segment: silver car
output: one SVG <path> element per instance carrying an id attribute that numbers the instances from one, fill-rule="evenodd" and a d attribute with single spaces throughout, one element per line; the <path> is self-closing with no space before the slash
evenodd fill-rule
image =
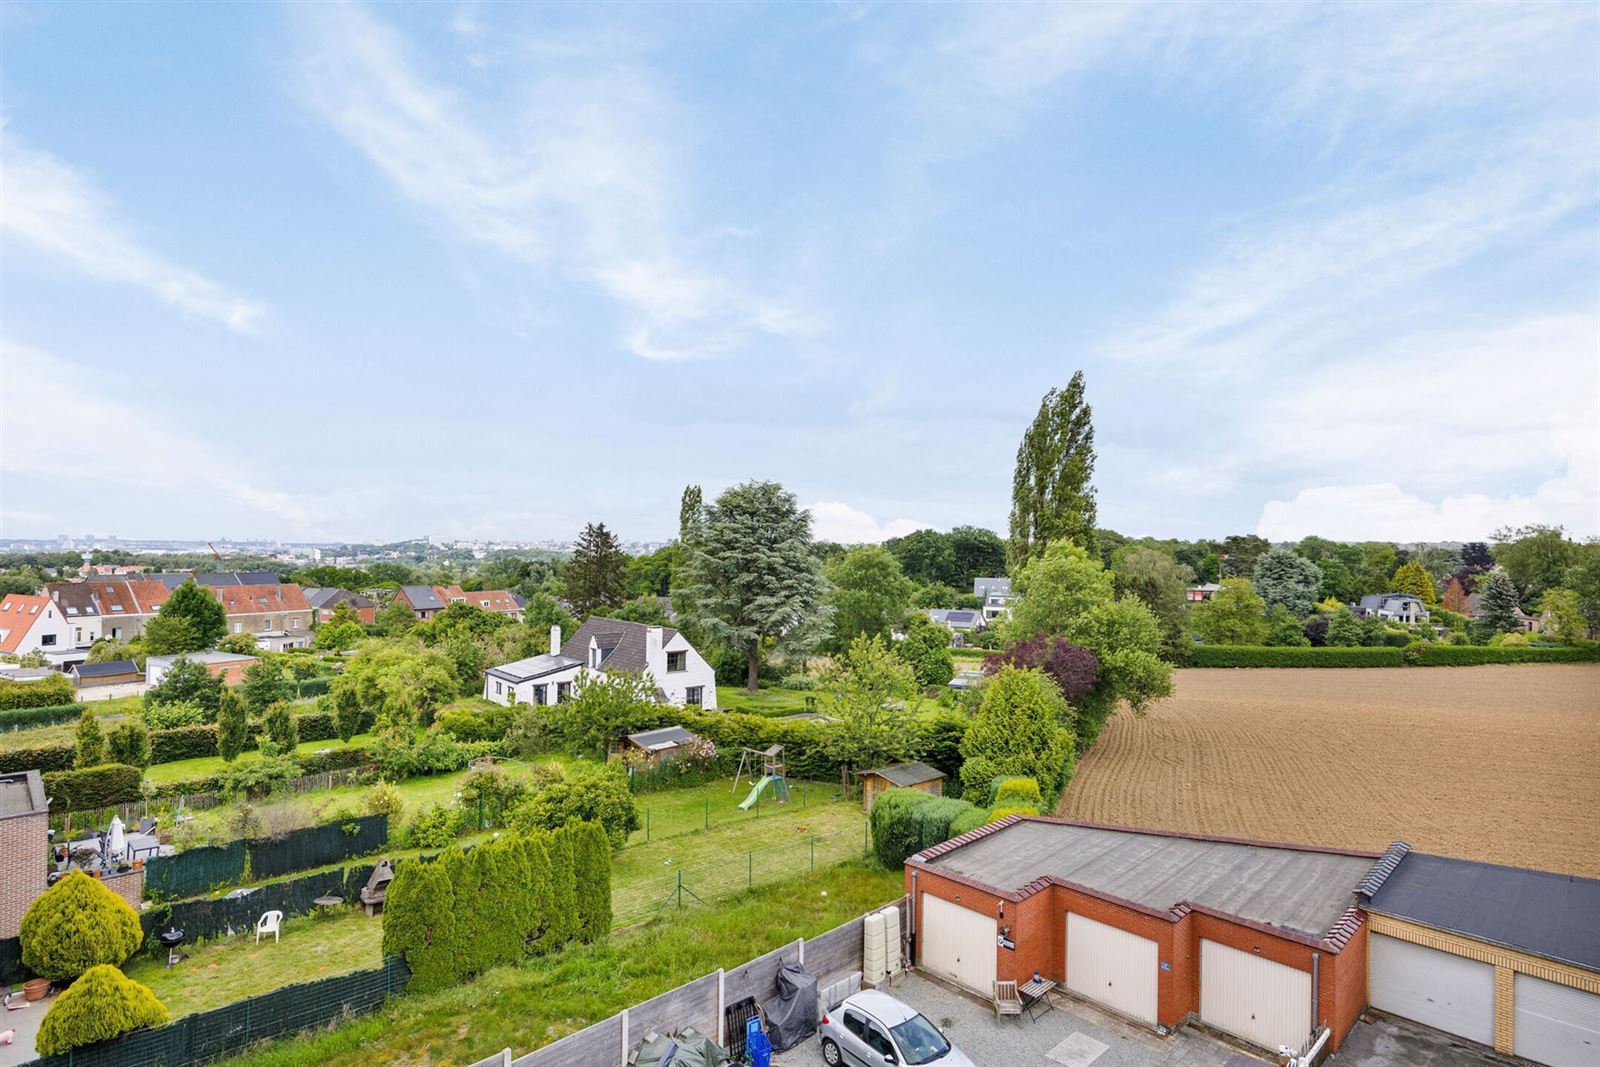
<path id="1" fill-rule="evenodd" d="M 826 1013 L 818 1029 L 822 1055 L 829 1067 L 884 1067 L 888 1065 L 936 1065 L 940 1067 L 975 1067 L 973 1061 L 952 1045 L 930 1021 L 899 1000 L 880 991 L 863 991 L 850 996 L 837 1008 Z"/>

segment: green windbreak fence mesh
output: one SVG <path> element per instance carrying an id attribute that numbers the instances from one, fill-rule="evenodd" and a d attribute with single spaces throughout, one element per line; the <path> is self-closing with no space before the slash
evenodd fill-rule
<path id="1" fill-rule="evenodd" d="M 264 912 L 279 909 L 287 918 L 307 914 L 315 909 L 315 900 L 320 897 L 338 896 L 353 904 L 376 866 L 369 863 L 314 874 L 253 888 L 242 895 L 155 905 L 140 916 L 145 938 L 152 951 L 160 951 L 153 938 L 170 927 L 183 931 L 189 943 L 251 930 Z"/>
<path id="2" fill-rule="evenodd" d="M 383 848 L 388 841 L 387 814 L 378 814 L 293 831 L 281 838 L 250 841 L 249 846 L 252 879 L 270 878 L 281 874 L 333 864 L 353 856 L 363 855 Z"/>
<path id="3" fill-rule="evenodd" d="M 205 893 L 216 887 L 235 883 L 243 877 L 246 854 L 245 842 L 240 840 L 221 846 L 212 846 L 188 849 L 171 856 L 151 856 L 145 863 L 145 893 L 153 899 L 176 899 Z"/>
<path id="4" fill-rule="evenodd" d="M 208 1062 L 255 1042 L 319 1026 L 339 1017 L 361 1015 L 379 1008 L 388 996 L 403 992 L 410 973 L 402 958 L 387 958 L 381 968 L 286 987 L 265 995 L 244 1000 L 213 1011 L 185 1016 L 170 1024 L 55 1056 L 38 1058 L 28 1067 L 181 1067 Z"/>
<path id="5" fill-rule="evenodd" d="M 20 978 L 23 972 L 21 958 L 20 939 L 13 937 L 0 940 L 0 983 L 10 983 Z"/>

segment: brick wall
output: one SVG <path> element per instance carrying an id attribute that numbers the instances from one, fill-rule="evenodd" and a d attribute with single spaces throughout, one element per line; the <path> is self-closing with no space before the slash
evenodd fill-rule
<path id="1" fill-rule="evenodd" d="M 1066 916 L 1070 911 L 1156 942 L 1159 962 L 1169 966 L 1158 973 L 1158 1023 L 1174 1029 L 1199 1013 L 1200 941 L 1211 940 L 1308 973 L 1313 971 L 1312 955 L 1318 955 L 1317 1024 L 1327 1024 L 1332 1031 L 1330 1045 L 1337 1050 L 1366 1004 L 1365 931 L 1360 929 L 1341 953 L 1291 940 L 1249 925 L 1199 911 L 1189 911 L 1176 918 L 1058 884 L 1047 885 L 1018 900 L 967 885 L 919 867 L 916 888 L 918 955 L 921 959 L 921 896 L 931 895 L 989 915 L 1010 926 L 1015 950 L 997 948 L 997 978 L 1025 982 L 1034 970 L 1061 983 L 1065 978 Z M 912 892 L 911 870 L 907 868 L 906 890 Z"/>
<path id="2" fill-rule="evenodd" d="M 48 815 L 42 811 L 0 819 L 0 938 L 17 937 L 22 917 L 31 903 L 46 890 L 49 866 Z"/>
<path id="3" fill-rule="evenodd" d="M 126 901 L 136 910 L 140 909 L 143 893 L 144 871 L 140 869 L 121 873 L 111 872 L 102 876 L 102 882 Z"/>
<path id="4" fill-rule="evenodd" d="M 1559 984 L 1600 995 L 1600 973 L 1515 951 L 1423 925 L 1378 914 L 1367 914 L 1367 929 L 1360 933 L 1364 943 L 1369 931 L 1491 964 L 1495 967 L 1496 991 L 1494 1013 L 1495 1049 L 1504 1054 L 1513 1054 L 1515 1017 L 1514 976 L 1520 972 Z"/>

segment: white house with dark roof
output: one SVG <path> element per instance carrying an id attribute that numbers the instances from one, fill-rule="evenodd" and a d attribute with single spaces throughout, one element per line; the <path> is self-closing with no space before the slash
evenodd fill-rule
<path id="1" fill-rule="evenodd" d="M 1006 577 L 976 577 L 973 584 L 973 595 L 979 598 L 981 605 L 980 609 L 985 620 L 991 621 L 1009 614 L 1009 606 L 1013 597 L 1011 579 Z"/>
<path id="2" fill-rule="evenodd" d="M 929 619 L 954 631 L 965 632 L 972 632 L 985 628 L 986 620 L 984 613 L 975 609 L 926 609 Z"/>
<path id="3" fill-rule="evenodd" d="M 649 676 L 665 704 L 716 708 L 715 671 L 679 630 L 596 616 L 587 621 L 563 643 L 559 626 L 551 626 L 551 652 L 490 668 L 485 674 L 484 698 L 503 704 L 522 703 L 546 705 L 559 703 L 580 687 L 583 674 L 632 673 Z"/>
<path id="4" fill-rule="evenodd" d="M 1424 603 L 1415 595 L 1392 592 L 1363 596 L 1354 607 L 1354 612 L 1359 616 L 1411 624 L 1428 622 L 1429 613 Z"/>

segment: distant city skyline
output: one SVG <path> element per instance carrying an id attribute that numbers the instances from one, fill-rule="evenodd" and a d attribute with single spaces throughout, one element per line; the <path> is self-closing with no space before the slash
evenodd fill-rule
<path id="1" fill-rule="evenodd" d="M 591 520 L 639 542 L 672 538 L 684 485 L 716 493 L 750 477 L 781 481 L 813 512 L 818 537 L 850 543 L 969 523 L 1005 533 L 1014 451 L 1044 392 L 1083 368 L 1095 416 L 1100 525 L 1134 536 L 1485 541 L 1498 526 L 1540 522 L 1600 535 L 1600 14 L 1593 5 L 481 5 L 61 5 L 17 1 L 0 9 L 0 540 L 112 527 L 161 537 L 230 529 L 287 541 L 389 542 L 405 537 L 571 540 Z"/>

